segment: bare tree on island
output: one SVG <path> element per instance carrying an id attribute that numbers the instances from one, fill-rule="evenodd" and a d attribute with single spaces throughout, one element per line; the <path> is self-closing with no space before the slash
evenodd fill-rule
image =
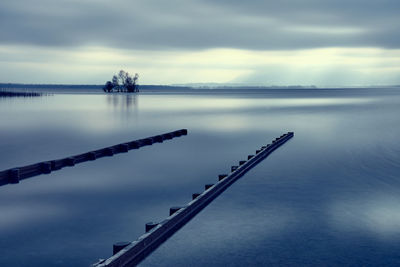
<path id="1" fill-rule="evenodd" d="M 111 81 L 107 81 L 104 87 L 103 88 L 104 92 L 108 92 L 109 93 L 113 91 L 114 86 L 112 82 Z"/>
<path id="2" fill-rule="evenodd" d="M 119 91 L 119 83 L 118 78 L 115 74 L 112 78 L 112 81 L 113 89 L 115 89 Z M 112 89 L 111 91 L 113 91 Z"/>
<path id="3" fill-rule="evenodd" d="M 130 93 L 139 92 L 139 88 L 138 81 L 139 76 L 137 73 L 133 76 L 129 75 L 129 73 L 124 71 L 125 70 L 120 70 L 118 74 L 113 76 L 111 81 L 107 81 L 104 87 L 103 88 L 104 92 L 110 93 L 113 92 L 128 92 Z"/>

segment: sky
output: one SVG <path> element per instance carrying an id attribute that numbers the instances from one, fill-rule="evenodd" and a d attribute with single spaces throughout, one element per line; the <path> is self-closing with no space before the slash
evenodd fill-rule
<path id="1" fill-rule="evenodd" d="M 102 84 L 121 69 L 133 74 L 139 72 L 141 84 L 220 83 L 279 85 L 354 86 L 400 84 L 400 0 L 283 0 L 279 1 L 257 0 L 112 0 L 0 0 L 0 82 L 37 83 Z"/>

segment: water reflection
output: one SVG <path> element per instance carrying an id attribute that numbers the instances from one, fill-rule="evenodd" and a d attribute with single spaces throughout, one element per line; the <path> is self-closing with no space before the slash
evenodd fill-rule
<path id="1" fill-rule="evenodd" d="M 18 203 L 14 205 L 5 205 L 1 204 L 0 207 L 2 214 L 0 218 L 0 235 L 8 234 L 13 231 L 17 231 L 19 227 L 24 228 L 27 221 L 34 223 L 42 223 L 47 221 L 55 217 L 61 217 L 67 212 L 61 207 L 51 203 L 31 202 L 29 203 Z"/>
<path id="2" fill-rule="evenodd" d="M 138 94 L 106 94 L 106 100 L 107 106 L 112 109 L 112 115 L 114 121 L 116 119 L 128 122 L 132 119 L 137 122 L 138 118 Z"/>
<path id="3" fill-rule="evenodd" d="M 131 110 L 132 108 L 137 111 L 138 107 L 138 95 L 128 94 L 108 94 L 106 98 L 106 101 L 108 105 L 113 107 L 114 109 L 123 110 Z"/>
<path id="4" fill-rule="evenodd" d="M 343 231 L 366 231 L 377 236 L 382 239 L 388 240 L 392 239 L 396 240 L 399 236 L 400 232 L 400 198 L 396 195 L 388 195 L 377 194 L 375 195 L 361 195 L 349 196 L 347 200 L 340 200 L 334 202 L 330 211 L 332 226 Z"/>
<path id="5" fill-rule="evenodd" d="M 299 98 L 271 98 L 267 97 L 251 98 L 241 98 L 237 96 L 221 97 L 199 96 L 195 97 L 182 95 L 178 96 L 169 95 L 171 96 L 152 96 L 149 102 L 150 98 L 144 98 L 143 101 L 142 110 L 149 110 L 154 111 L 167 110 L 170 112 L 176 111 L 180 112 L 184 110 L 185 112 L 190 111 L 213 111 L 222 111 L 226 110 L 233 111 L 242 111 L 249 108 L 256 109 L 264 108 L 273 109 L 291 108 L 312 107 L 325 107 L 330 106 L 334 107 L 367 104 L 376 100 L 376 99 L 366 97 L 360 98 L 340 98 L 334 97 L 326 98 L 312 98 L 303 96 Z"/>
<path id="6" fill-rule="evenodd" d="M 88 266 L 97 259 L 110 256 L 112 243 L 123 240 L 134 240 L 143 233 L 145 222 L 163 220 L 167 215 L 170 206 L 187 204 L 192 193 L 203 189 L 205 183 L 215 183 L 217 174 L 227 172 L 231 166 L 283 132 L 294 130 L 296 137 L 232 186 L 150 257 L 155 265 L 179 266 L 176 261 L 184 261 L 181 266 L 208 266 L 212 260 L 221 266 L 232 264 L 247 266 L 257 260 L 258 266 L 273 265 L 330 264 L 374 258 L 371 263 L 382 263 L 383 256 L 397 257 L 400 243 L 377 243 L 374 236 L 399 235 L 400 219 L 399 212 L 400 199 L 392 196 L 400 195 L 399 166 L 400 145 L 397 141 L 400 124 L 398 93 L 385 98 L 352 94 L 348 97 L 337 91 L 300 93 L 296 92 L 271 96 L 267 93 L 253 96 L 236 94 L 218 95 L 193 94 L 87 95 L 58 94 L 48 98 L 16 99 L 2 102 L 0 106 L 0 169 L 71 155 L 180 128 L 188 128 L 191 134 L 183 139 L 172 140 L 132 152 L 83 164 L 18 184 L 0 188 L 0 212 L 5 215 L 0 219 L 0 248 L 2 252 L 0 266 Z M 365 247 L 376 254 L 365 253 Z M 369 240 L 368 233 L 377 233 Z"/>

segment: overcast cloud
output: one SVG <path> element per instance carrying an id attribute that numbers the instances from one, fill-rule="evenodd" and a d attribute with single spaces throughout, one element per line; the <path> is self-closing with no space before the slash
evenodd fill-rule
<path id="1" fill-rule="evenodd" d="M 25 0 L 2 0 L 0 4 L 0 27 L 1 43 L 10 44 L 30 44 L 52 46 L 78 46 L 93 44 L 133 49 L 207 49 L 212 48 L 267 49 L 296 49 L 330 47 L 334 46 L 400 48 L 400 29 L 399 25 L 400 1 L 396 0 L 387 1 L 355 0 L 350 1 L 336 0 L 327 1 L 315 0 L 303 1 L 293 0 L 275 1 L 189 0 L 164 0 L 109 1 L 41 0 L 37 1 Z"/>
<path id="2" fill-rule="evenodd" d="M 396 0 L 307 0 L 303 1 L 295 0 L 271 1 L 253 0 L 249 1 L 227 0 L 136 0 L 132 1 L 120 0 L 109 1 L 101 0 L 1 0 L 0 5 L 0 47 L 25 47 L 28 51 L 31 47 L 77 51 L 86 47 L 102 47 L 106 49 L 120 49 L 120 53 L 150 53 L 164 51 L 180 51 L 184 52 L 220 49 L 231 49 L 251 51 L 294 51 L 337 47 L 342 48 L 370 48 L 395 50 L 396 57 L 400 46 L 400 1 Z M 4 52 L 0 59 L 3 63 L 8 53 Z M 5 65 L 0 65 L 0 69 L 5 70 Z"/>

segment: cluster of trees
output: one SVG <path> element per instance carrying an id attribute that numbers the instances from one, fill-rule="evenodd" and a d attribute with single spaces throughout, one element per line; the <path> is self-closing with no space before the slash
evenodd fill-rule
<path id="1" fill-rule="evenodd" d="M 124 71 L 125 70 L 120 70 L 118 74 L 113 76 L 111 81 L 107 81 L 104 87 L 103 88 L 104 92 L 109 92 L 107 93 L 114 92 L 139 92 L 139 86 L 137 83 L 139 76 L 137 73 L 133 76 L 129 75 L 129 73 Z"/>

